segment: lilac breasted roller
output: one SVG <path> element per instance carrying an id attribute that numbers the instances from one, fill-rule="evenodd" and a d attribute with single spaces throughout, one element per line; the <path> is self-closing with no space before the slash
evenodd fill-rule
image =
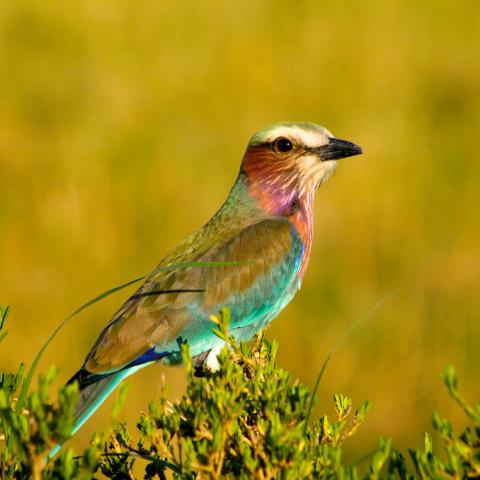
<path id="1" fill-rule="evenodd" d="M 78 381 L 80 396 L 75 412 L 75 432 L 81 426 L 125 377 L 154 362 L 170 365 L 181 363 L 180 344 L 187 341 L 194 363 L 213 365 L 224 342 L 213 333 L 210 317 L 226 306 L 230 311 L 230 333 L 240 341 L 249 339 L 271 322 L 288 303 L 300 287 L 311 254 L 313 223 L 313 201 L 317 189 L 335 170 L 337 160 L 362 153 L 361 148 L 350 142 L 336 138 L 324 128 L 312 123 L 279 123 L 256 133 L 251 137 L 242 161 L 239 174 L 225 202 L 207 224 L 189 236 L 159 263 L 142 285 L 120 308 L 100 334 L 83 365 L 70 381 Z M 179 265 L 183 268 L 167 269 L 169 265 Z"/>

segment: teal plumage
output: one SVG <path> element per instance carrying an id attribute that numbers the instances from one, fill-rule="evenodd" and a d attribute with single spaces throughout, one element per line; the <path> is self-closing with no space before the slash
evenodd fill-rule
<path id="1" fill-rule="evenodd" d="M 70 381 L 78 381 L 81 394 L 76 410 L 76 431 L 89 417 L 124 377 L 156 360 L 170 365 L 180 362 L 180 342 L 188 342 L 194 362 L 214 364 L 221 340 L 213 334 L 210 317 L 226 305 L 231 311 L 230 333 L 240 340 L 247 340 L 268 324 L 288 303 L 300 286 L 311 251 L 313 212 L 313 198 L 318 187 L 333 171 L 339 158 L 361 153 L 360 148 L 349 142 L 336 139 L 324 128 L 308 123 L 280 123 L 255 134 L 250 141 L 244 156 L 239 175 L 225 203 L 206 225 L 188 237 L 162 261 L 141 286 L 121 307 L 100 335 L 81 368 Z M 168 270 L 169 264 L 181 267 Z"/>

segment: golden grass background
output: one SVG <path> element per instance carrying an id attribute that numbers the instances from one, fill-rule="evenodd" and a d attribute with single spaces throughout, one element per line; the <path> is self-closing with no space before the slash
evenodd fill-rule
<path id="1" fill-rule="evenodd" d="M 311 120 L 364 147 L 365 155 L 342 161 L 336 176 L 320 190 L 316 200 L 315 237 L 311 262 L 302 290 L 267 332 L 280 343 L 279 363 L 302 381 L 312 385 L 326 355 L 351 324 L 382 297 L 399 288 L 407 288 L 362 324 L 336 353 L 320 386 L 317 413 L 333 414 L 331 398 L 338 391 L 352 396 L 355 402 L 371 398 L 374 408 L 364 429 L 350 447 L 352 458 L 373 448 L 379 434 L 393 437 L 397 446 L 420 445 L 433 409 L 463 420 L 444 391 L 438 374 L 447 362 L 457 366 L 467 399 L 480 400 L 480 190 L 480 61 L 480 3 L 474 0 L 458 2 L 368 1 L 119 2 L 19 0 L 0 3 L 0 303 L 12 305 L 9 338 L 0 348 L 1 369 L 15 369 L 21 360 L 29 363 L 55 326 L 75 308 L 102 291 L 148 272 L 172 246 L 209 219 L 224 199 L 235 178 L 246 142 L 253 131 L 281 120 Z M 40 369 L 54 363 L 61 367 L 60 383 L 76 371 L 99 332 L 129 292 L 122 292 L 84 313 L 60 334 L 48 351 Z M 151 367 L 130 378 L 131 387 L 122 417 L 131 423 L 159 392 L 163 373 L 171 386 L 171 398 L 182 394 L 183 371 Z M 93 432 L 106 426 L 109 402 L 74 439 L 79 447 Z"/>

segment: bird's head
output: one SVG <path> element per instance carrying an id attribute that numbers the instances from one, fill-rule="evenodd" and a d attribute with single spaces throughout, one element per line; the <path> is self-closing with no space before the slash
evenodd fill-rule
<path id="1" fill-rule="evenodd" d="M 254 134 L 250 140 L 242 162 L 241 171 L 246 177 L 251 193 L 270 208 L 279 209 L 305 195 L 312 196 L 316 190 L 335 170 L 337 161 L 346 157 L 361 154 L 363 150 L 353 143 L 335 138 L 328 130 L 316 124 L 303 122 L 295 123 L 284 122 L 276 124 Z"/>

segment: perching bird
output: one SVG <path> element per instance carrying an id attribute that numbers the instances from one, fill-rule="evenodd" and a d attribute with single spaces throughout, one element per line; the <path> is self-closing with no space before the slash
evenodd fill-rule
<path id="1" fill-rule="evenodd" d="M 80 396 L 75 412 L 75 433 L 125 377 L 154 362 L 170 365 L 181 362 L 180 344 L 187 341 L 194 363 L 213 365 L 223 342 L 212 331 L 210 316 L 226 306 L 231 310 L 230 333 L 240 340 L 247 340 L 266 326 L 290 301 L 300 286 L 310 258 L 313 229 L 313 202 L 317 188 L 333 174 L 338 159 L 363 153 L 361 148 L 350 142 L 336 139 L 325 129 L 312 123 L 279 123 L 254 134 L 249 142 L 241 164 L 239 175 L 224 204 L 208 223 L 189 236 L 164 258 L 139 289 L 124 303 L 100 335 L 81 368 L 69 382 L 78 381 Z M 203 262 L 202 266 L 187 266 L 192 262 Z M 179 265 L 183 268 L 167 269 L 169 265 Z"/>

